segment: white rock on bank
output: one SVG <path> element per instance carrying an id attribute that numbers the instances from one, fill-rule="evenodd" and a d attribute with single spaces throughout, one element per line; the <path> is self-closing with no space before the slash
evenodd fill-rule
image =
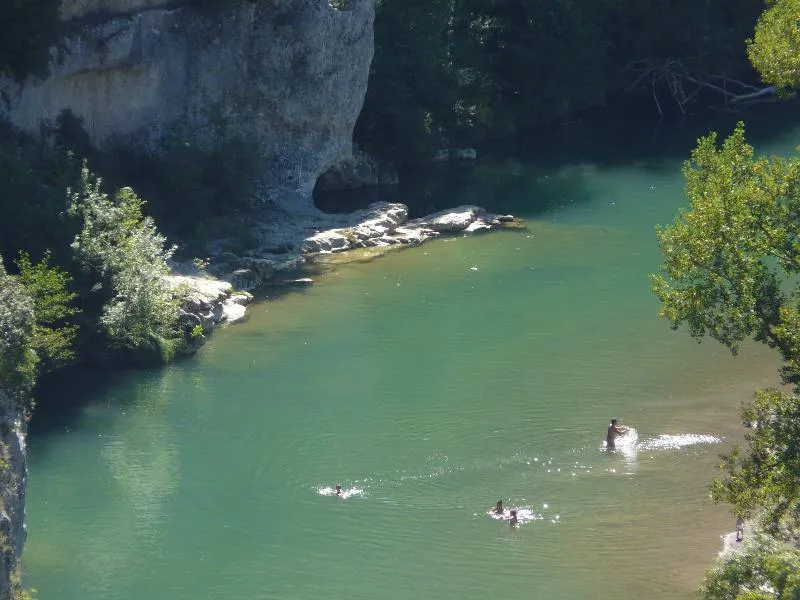
<path id="1" fill-rule="evenodd" d="M 222 305 L 222 312 L 223 320 L 229 323 L 235 323 L 244 319 L 246 315 L 246 306 L 239 304 L 232 299 L 227 299 Z"/>
<path id="2" fill-rule="evenodd" d="M 233 288 L 232 284 L 228 282 L 210 278 L 182 275 L 170 275 L 165 278 L 168 284 L 176 295 L 181 298 L 184 310 L 194 313 L 213 309 L 213 306 L 220 303 L 231 295 Z"/>
<path id="3" fill-rule="evenodd" d="M 415 224 L 440 232 L 456 232 L 463 231 L 473 223 L 484 210 L 479 207 L 470 205 L 463 205 L 455 208 L 437 212 L 422 218 L 413 220 L 408 223 Z"/>

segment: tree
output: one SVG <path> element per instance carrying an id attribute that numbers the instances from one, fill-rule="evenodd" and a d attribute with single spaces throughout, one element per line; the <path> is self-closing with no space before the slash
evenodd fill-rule
<path id="1" fill-rule="evenodd" d="M 178 312 L 177 307 L 165 278 L 169 271 L 167 262 L 175 249 L 165 247 L 165 238 L 158 232 L 152 219 L 142 215 L 143 201 L 129 188 L 120 188 L 112 198 L 102 191 L 101 181 L 93 177 L 84 164 L 78 190 L 69 192 L 69 213 L 83 220 L 82 229 L 76 236 L 72 246 L 76 257 L 85 269 L 96 275 L 108 298 L 102 310 L 100 323 L 111 347 L 124 351 L 148 353 L 155 350 L 162 351 L 175 334 Z"/>
<path id="2" fill-rule="evenodd" d="M 796 158 L 754 158 L 753 148 L 745 142 L 744 125 L 740 122 L 732 135 L 717 149 L 716 133 L 700 139 L 684 169 L 690 209 L 681 211 L 673 225 L 659 229 L 657 233 L 664 258 L 662 273 L 651 277 L 652 287 L 663 303 L 660 315 L 671 320 L 674 328 L 687 323 L 691 335 L 699 339 L 707 334 L 730 348 L 735 353 L 740 342 L 750 337 L 779 349 L 787 361 L 783 375 L 788 382 L 800 383 L 800 371 L 796 362 L 800 348 L 800 289 L 792 277 L 800 271 L 800 161 Z"/>
<path id="3" fill-rule="evenodd" d="M 687 324 L 690 334 L 699 340 L 706 334 L 729 347 L 735 353 L 743 339 L 752 338 L 779 350 L 784 360 L 781 373 L 786 383 L 800 384 L 800 281 L 796 276 L 800 270 L 800 160 L 796 157 L 755 158 L 753 148 L 747 144 L 742 123 L 718 148 L 715 133 L 701 139 L 683 169 L 691 208 L 681 211 L 672 226 L 657 229 L 664 260 L 661 274 L 651 276 L 652 289 L 662 301 L 661 316 L 670 320 L 674 329 Z M 743 454 L 737 449 L 723 460 L 723 476 L 712 484 L 712 499 L 731 503 L 737 512 L 763 508 L 775 532 L 782 521 L 795 519 L 800 482 L 800 401 L 796 396 L 770 391 L 760 392 L 752 404 L 744 408 L 743 417 L 748 432 L 749 453 Z"/>
<path id="4" fill-rule="evenodd" d="M 762 508 L 761 522 L 768 533 L 779 539 L 792 539 L 800 529 L 800 398 L 773 390 L 758 390 L 753 402 L 742 408 L 742 420 L 746 431 L 747 452 L 743 453 L 737 448 L 731 454 L 723 456 L 722 475 L 713 481 L 711 488 L 711 496 L 714 503 L 724 502 L 731 505 L 734 513 L 746 516 L 755 508 Z"/>
<path id="5" fill-rule="evenodd" d="M 70 318 L 77 313 L 78 309 L 71 305 L 78 295 L 67 288 L 72 279 L 66 272 L 49 264 L 50 256 L 49 251 L 39 263 L 33 264 L 29 255 L 22 251 L 15 262 L 19 271 L 18 280 L 24 287 L 33 301 L 35 318 L 31 346 L 41 361 L 41 371 L 48 372 L 63 367 L 75 359 L 74 343 L 78 330 L 78 326 L 70 322 Z"/>
<path id="6" fill-rule="evenodd" d="M 728 555 L 714 568 L 709 571 L 701 589 L 701 594 L 704 600 L 760 600 L 793 599 L 800 596 L 800 551 L 787 545 L 765 536 L 760 536 L 753 542 L 747 544 L 743 550 L 733 552 Z"/>
<path id="7" fill-rule="evenodd" d="M 747 41 L 747 53 L 751 62 L 761 75 L 764 81 L 782 88 L 792 88 L 800 85 L 800 0 L 773 0 L 770 7 L 761 15 L 755 28 L 754 38 Z"/>

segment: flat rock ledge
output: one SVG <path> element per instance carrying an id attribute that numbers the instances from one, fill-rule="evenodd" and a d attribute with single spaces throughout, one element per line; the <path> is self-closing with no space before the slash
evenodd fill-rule
<path id="1" fill-rule="evenodd" d="M 321 253 L 338 252 L 360 248 L 400 245 L 416 246 L 440 234 L 473 233 L 508 226 L 516 222 L 514 216 L 492 214 L 477 206 L 465 205 L 435 213 L 418 219 L 408 220 L 408 208 L 405 204 L 379 202 L 371 205 L 367 209 L 351 214 L 351 224 L 316 232 L 302 240 L 300 247 L 305 255 Z"/>
<path id="2" fill-rule="evenodd" d="M 246 316 L 246 307 L 253 299 L 249 291 L 268 285 L 279 284 L 292 286 L 313 284 L 309 278 L 292 279 L 288 274 L 305 264 L 330 254 L 365 248 L 388 251 L 395 248 L 417 246 L 428 240 L 443 235 L 470 234 L 502 228 L 520 228 L 522 222 L 511 215 L 493 214 L 478 206 L 465 205 L 409 220 L 407 206 L 400 203 L 377 202 L 362 210 L 347 214 L 327 214 L 320 212 L 272 218 L 255 226 L 253 232 L 258 243 L 256 248 L 238 255 L 225 249 L 227 240 L 217 240 L 209 246 L 210 264 L 201 270 L 190 264 L 175 264 L 168 282 L 180 304 L 181 328 L 201 344 L 207 334 L 218 325 L 240 321 Z"/>

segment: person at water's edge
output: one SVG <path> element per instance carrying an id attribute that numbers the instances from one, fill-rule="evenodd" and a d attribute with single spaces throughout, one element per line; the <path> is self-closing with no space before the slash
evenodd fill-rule
<path id="1" fill-rule="evenodd" d="M 608 425 L 607 442 L 607 450 L 615 450 L 615 441 L 617 437 L 625 434 L 629 429 L 628 427 L 624 426 L 617 426 L 617 419 L 612 418 L 609 427 Z"/>

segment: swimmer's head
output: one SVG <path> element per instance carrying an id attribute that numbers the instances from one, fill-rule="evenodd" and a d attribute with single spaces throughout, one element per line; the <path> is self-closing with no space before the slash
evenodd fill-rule
<path id="1" fill-rule="evenodd" d="M 510 514 L 512 517 L 516 517 L 517 515 L 517 510 L 512 510 L 511 509 Z"/>
<path id="2" fill-rule="evenodd" d="M 336 494 L 340 494 L 342 490 L 340 485 L 337 484 L 335 487 L 335 490 Z"/>
<path id="3" fill-rule="evenodd" d="M 502 500 L 498 500 L 496 504 L 498 507 L 502 506 L 503 502 Z"/>
<path id="4" fill-rule="evenodd" d="M 611 424 L 614 425 L 616 425 L 617 421 L 616 417 L 611 419 Z"/>

